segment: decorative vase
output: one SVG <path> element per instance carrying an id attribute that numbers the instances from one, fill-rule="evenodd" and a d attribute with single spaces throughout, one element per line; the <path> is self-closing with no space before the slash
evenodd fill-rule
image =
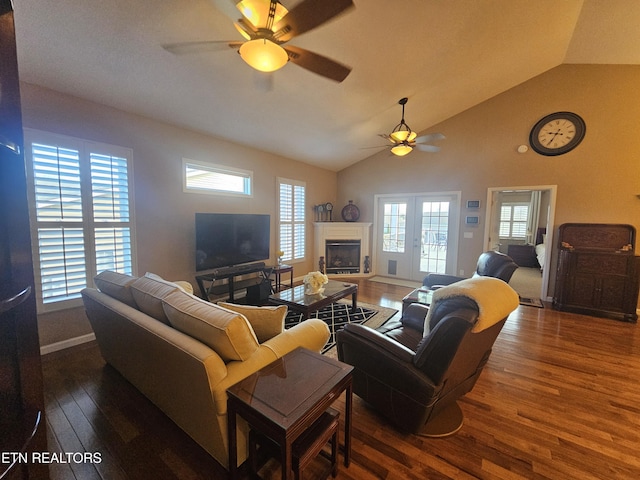
<path id="1" fill-rule="evenodd" d="M 306 283 L 305 288 L 305 294 L 308 295 L 315 295 L 323 293 L 325 289 L 322 287 L 315 288 L 311 285 Z"/>

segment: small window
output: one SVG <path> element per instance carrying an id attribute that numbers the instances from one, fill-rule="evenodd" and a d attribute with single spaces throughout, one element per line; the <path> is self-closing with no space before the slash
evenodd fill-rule
<path id="1" fill-rule="evenodd" d="M 201 163 L 185 159 L 183 159 L 183 189 L 185 192 L 213 194 L 252 196 L 252 184 L 253 172 L 242 170 L 220 165 L 205 163 Z"/>
<path id="2" fill-rule="evenodd" d="M 527 226 L 529 211 L 529 203 L 503 203 L 500 212 L 499 238 L 525 239 L 527 235 Z"/>

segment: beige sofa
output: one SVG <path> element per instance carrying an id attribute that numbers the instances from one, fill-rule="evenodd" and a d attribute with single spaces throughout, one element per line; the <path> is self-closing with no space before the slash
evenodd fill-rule
<path id="1" fill-rule="evenodd" d="M 286 307 L 218 306 L 195 297 L 176 284 L 150 274 L 138 278 L 107 271 L 94 278 L 98 289 L 87 288 L 82 291 L 84 306 L 104 359 L 118 371 L 226 468 L 228 464 L 226 405 L 228 387 L 298 347 L 320 351 L 330 336 L 326 323 L 316 319 L 307 320 L 287 330 L 283 330 Z M 238 422 L 238 460 L 241 464 L 247 457 L 247 424 Z"/>

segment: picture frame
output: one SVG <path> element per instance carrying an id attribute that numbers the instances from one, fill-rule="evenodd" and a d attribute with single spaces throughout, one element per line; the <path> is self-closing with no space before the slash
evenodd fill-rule
<path id="1" fill-rule="evenodd" d="M 476 209 L 480 207 L 480 200 L 468 200 L 467 203 L 467 208 L 470 209 Z"/>

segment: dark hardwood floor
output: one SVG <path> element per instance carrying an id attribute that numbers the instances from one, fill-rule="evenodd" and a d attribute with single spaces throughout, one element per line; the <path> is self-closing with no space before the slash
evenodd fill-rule
<path id="1" fill-rule="evenodd" d="M 522 306 L 509 319 L 495 344 L 493 353 L 475 388 L 460 402 L 466 421 L 458 434 L 442 439 L 429 439 L 397 432 L 355 396 L 352 465 L 346 470 L 341 463 L 337 479 L 625 479 L 640 478 L 640 334 L 638 325 L 611 320 Z M 100 463 L 52 463 L 51 479 L 221 479 L 226 477 L 220 466 L 101 358 L 97 345 L 92 343 L 43 357 L 49 449 L 60 452 L 86 452 L 100 458 Z M 360 280 L 359 300 L 400 309 L 401 298 L 412 289 Z M 269 462 L 261 472 L 268 478 L 280 478 L 277 463 Z M 344 409 L 343 399 L 337 400 L 337 409 Z M 321 468 L 312 467 L 308 479 Z"/>

